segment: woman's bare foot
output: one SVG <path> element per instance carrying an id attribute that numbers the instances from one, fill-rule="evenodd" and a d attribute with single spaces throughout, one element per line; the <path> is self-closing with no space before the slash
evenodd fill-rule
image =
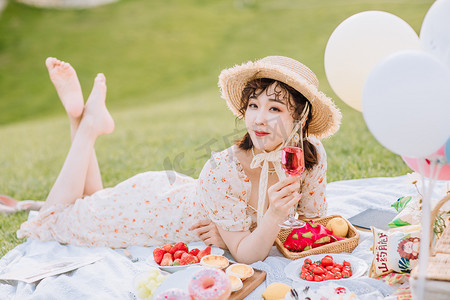
<path id="1" fill-rule="evenodd" d="M 99 73 L 95 79 L 93 88 L 89 97 L 86 103 L 85 109 L 82 118 L 80 126 L 87 124 L 94 132 L 97 136 L 103 134 L 107 134 L 111 133 L 114 129 L 114 122 L 106 107 L 105 103 L 106 95 L 106 90 L 107 90 L 105 81 L 106 81 L 104 74 Z"/>
<path id="2" fill-rule="evenodd" d="M 48 57 L 45 62 L 49 72 L 50 78 L 54 85 L 72 124 L 77 127 L 84 108 L 84 102 L 81 87 L 78 78 L 74 69 L 69 63 L 64 62 L 52 57 Z"/>

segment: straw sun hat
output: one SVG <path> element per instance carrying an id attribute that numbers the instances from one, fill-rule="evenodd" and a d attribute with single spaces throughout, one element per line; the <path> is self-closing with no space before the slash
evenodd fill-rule
<path id="1" fill-rule="evenodd" d="M 239 112 L 241 100 L 242 92 L 246 84 L 253 79 L 266 78 L 274 79 L 284 83 L 290 86 L 305 96 L 310 101 L 312 108 L 312 117 L 310 121 L 308 130 L 309 134 L 320 139 L 328 137 L 335 133 L 339 128 L 342 116 L 339 110 L 331 99 L 318 90 L 319 82 L 315 74 L 307 67 L 301 63 L 293 59 L 282 56 L 270 56 L 251 62 L 244 63 L 222 71 L 219 77 L 219 87 L 221 88 L 222 96 L 226 101 L 229 108 L 239 118 L 243 117 Z"/>

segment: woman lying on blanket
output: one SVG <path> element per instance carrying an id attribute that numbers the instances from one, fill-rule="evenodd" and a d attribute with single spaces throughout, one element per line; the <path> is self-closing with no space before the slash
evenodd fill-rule
<path id="1" fill-rule="evenodd" d="M 238 118 L 244 118 L 247 130 L 245 136 L 234 145 L 220 153 L 213 153 L 211 159 L 206 162 L 198 180 L 173 172 L 148 172 L 136 175 L 112 188 L 103 188 L 94 148 L 94 144 L 98 136 L 113 132 L 114 123 L 105 105 L 106 89 L 105 76 L 98 73 L 91 93 L 85 105 L 75 70 L 67 63 L 51 58 L 46 61 L 50 77 L 67 112 L 71 126 L 72 145 L 62 168 L 38 216 L 22 224 L 17 236 L 81 245 L 121 248 L 133 245 L 151 246 L 182 241 L 187 243 L 201 239 L 206 243 L 228 248 L 237 261 L 251 263 L 266 258 L 280 230 L 279 224 L 287 217 L 291 208 L 299 202 L 300 211 L 307 217 L 323 216 L 326 212 L 326 153 L 319 139 L 332 135 L 339 127 L 341 115 L 332 100 L 317 90 L 318 81 L 314 73 L 298 61 L 286 57 L 272 56 L 221 71 L 219 81 L 223 96 L 231 110 Z M 302 120 L 303 127 L 306 168 L 302 178 L 285 175 L 280 166 L 281 146 L 294 127 L 294 120 Z M 302 195 L 298 192 L 302 180 Z"/>

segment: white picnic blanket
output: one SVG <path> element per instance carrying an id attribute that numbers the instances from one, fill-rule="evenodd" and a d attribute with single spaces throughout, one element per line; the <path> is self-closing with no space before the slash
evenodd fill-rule
<path id="1" fill-rule="evenodd" d="M 144 262 L 146 258 L 152 254 L 149 248 L 141 247 L 129 247 L 129 251 L 140 260 L 134 263 L 124 256 L 123 250 L 114 250 L 104 247 L 91 248 L 68 245 L 61 245 L 56 242 L 42 242 L 30 239 L 6 254 L 0 261 L 0 274 L 19 269 L 23 266 L 30 266 L 60 257 L 101 256 L 101 260 L 73 271 L 56 276 L 48 277 L 35 283 L 29 284 L 22 282 L 12 281 L 8 282 L 0 281 L 0 299 L 43 299 L 47 300 L 56 299 L 136 299 L 133 291 L 132 280 L 135 276 L 150 266 Z M 389 207 L 399 196 L 415 195 L 416 191 L 413 185 L 407 183 L 406 176 L 389 178 L 373 178 L 342 181 L 329 183 L 327 187 L 328 214 L 338 214 L 348 218 L 368 208 L 393 209 Z M 269 283 L 278 282 L 293 283 L 285 276 L 284 267 L 291 261 L 282 256 L 274 246 L 269 256 L 264 262 L 256 262 L 253 267 L 267 271 L 267 280 L 251 293 L 246 299 L 261 299 L 261 295 Z M 356 293 L 361 299 L 381 299 L 391 293 L 392 289 L 380 281 L 364 276 L 356 279 L 347 280 L 340 283 Z M 370 248 L 372 244 L 372 233 L 361 231 L 359 245 L 351 254 L 366 261 L 369 266 L 373 257 Z M 438 182 L 434 190 L 433 200 L 443 196 L 445 182 Z"/>

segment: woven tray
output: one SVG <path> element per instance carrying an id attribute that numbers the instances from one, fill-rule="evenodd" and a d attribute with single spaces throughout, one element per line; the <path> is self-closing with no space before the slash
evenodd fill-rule
<path id="1" fill-rule="evenodd" d="M 275 241 L 275 243 L 280 252 L 286 257 L 293 260 L 301 258 L 306 256 L 325 253 L 331 253 L 352 252 L 354 248 L 358 245 L 360 234 L 350 222 L 341 216 L 337 215 L 329 215 L 331 216 L 321 217 L 323 218 L 311 219 L 316 223 L 326 226 L 327 222 L 335 217 L 340 217 L 344 219 L 347 223 L 349 228 L 347 236 L 345 240 L 338 241 L 322 246 L 305 251 L 299 252 L 292 252 L 284 247 L 284 243 L 292 229 L 281 229 L 280 233 Z"/>

